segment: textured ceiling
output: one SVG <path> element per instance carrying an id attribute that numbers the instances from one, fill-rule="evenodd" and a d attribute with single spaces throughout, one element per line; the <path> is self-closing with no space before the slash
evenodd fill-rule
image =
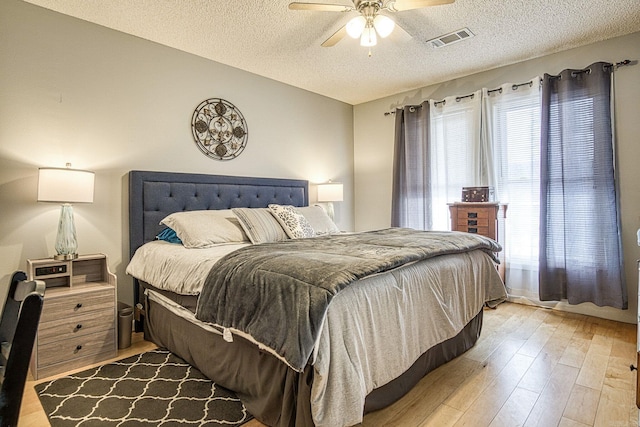
<path id="1" fill-rule="evenodd" d="M 351 104 L 357 104 L 493 68 L 635 32 L 640 31 L 640 0 L 457 0 L 452 4 L 395 13 L 390 15 L 408 34 L 396 31 L 387 39 L 380 40 L 369 58 L 367 48 L 359 46 L 358 41 L 347 37 L 330 49 L 319 45 L 357 13 L 290 11 L 287 6 L 290 0 L 25 0 L 37 5 L 191 53 Z M 476 34 L 474 38 L 436 50 L 424 41 L 466 27 Z M 351 5 L 349 0 L 309 0 L 317 2 Z"/>

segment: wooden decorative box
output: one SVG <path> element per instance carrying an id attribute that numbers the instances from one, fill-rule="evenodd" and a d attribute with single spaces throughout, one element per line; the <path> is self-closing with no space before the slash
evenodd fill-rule
<path id="1" fill-rule="evenodd" d="M 479 187 L 463 187 L 462 191 L 461 202 L 494 202 L 494 191 L 493 187 L 481 186 Z"/>

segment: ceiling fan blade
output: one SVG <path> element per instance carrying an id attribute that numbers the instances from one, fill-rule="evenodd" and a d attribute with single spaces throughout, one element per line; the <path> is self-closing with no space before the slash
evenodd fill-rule
<path id="1" fill-rule="evenodd" d="M 402 11 L 422 8 L 432 6 L 454 3 L 455 0 L 396 0 L 388 3 L 386 7 L 392 11 Z"/>
<path id="2" fill-rule="evenodd" d="M 322 47 L 331 47 L 335 45 L 347 35 L 346 26 L 343 26 L 330 37 L 321 44 Z"/>
<path id="3" fill-rule="evenodd" d="M 288 5 L 290 10 L 309 10 L 320 11 L 343 12 L 348 12 L 354 10 L 354 6 L 348 6 L 332 4 L 318 3 L 309 3 L 293 2 Z"/>

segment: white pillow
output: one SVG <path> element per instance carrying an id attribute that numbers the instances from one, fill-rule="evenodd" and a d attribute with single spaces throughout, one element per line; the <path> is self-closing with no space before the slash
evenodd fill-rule
<path id="1" fill-rule="evenodd" d="M 302 238 L 314 237 L 315 233 L 313 229 L 305 217 L 301 214 L 297 212 L 295 206 L 271 204 L 268 206 L 271 211 L 289 237 L 293 239 Z"/>
<path id="2" fill-rule="evenodd" d="M 338 227 L 331 219 L 326 212 L 324 208 L 318 205 L 312 205 L 314 206 L 298 207 L 296 208 L 297 212 L 301 213 L 307 220 L 315 232 L 316 236 L 341 233 Z"/>
<path id="3" fill-rule="evenodd" d="M 198 211 L 191 211 L 177 212 L 169 215 L 162 220 L 161 223 L 173 229 L 186 248 L 205 248 L 223 243 L 248 241 L 247 237 L 239 223 L 238 219 L 231 210 L 200 210 Z"/>
<path id="4" fill-rule="evenodd" d="M 289 238 L 280 224 L 272 214 L 269 208 L 235 208 L 231 210 L 237 217 L 243 229 L 253 244 L 276 242 L 288 240 Z"/>

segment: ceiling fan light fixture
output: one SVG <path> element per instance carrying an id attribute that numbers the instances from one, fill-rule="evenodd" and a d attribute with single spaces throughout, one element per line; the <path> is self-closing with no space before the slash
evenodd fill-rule
<path id="1" fill-rule="evenodd" d="M 394 31 L 396 25 L 394 21 L 386 15 L 391 13 L 407 11 L 434 6 L 454 3 L 457 0 L 351 0 L 353 6 L 341 5 L 333 3 L 323 3 L 295 1 L 289 4 L 289 9 L 294 10 L 326 11 L 331 12 L 357 12 L 360 16 L 352 19 L 345 25 L 341 26 L 338 30 L 321 44 L 322 47 L 333 47 L 347 35 L 355 39 L 360 38 L 360 46 L 371 47 L 377 45 L 377 37 L 386 38 Z M 409 35 L 400 26 L 401 33 Z M 368 55 L 371 56 L 371 48 Z"/>
<path id="2" fill-rule="evenodd" d="M 346 28 L 347 34 L 351 37 L 355 39 L 361 36 L 366 25 L 366 20 L 363 16 L 359 16 L 352 19 L 346 24 Z"/>
<path id="3" fill-rule="evenodd" d="M 360 40 L 360 45 L 364 47 L 369 47 L 377 45 L 377 38 L 376 31 L 373 26 L 366 26 L 363 31 Z"/>
<path id="4" fill-rule="evenodd" d="M 377 15 L 374 20 L 373 23 L 376 31 L 381 38 L 385 38 L 391 34 L 395 26 L 394 21 L 386 16 L 382 15 Z"/>

